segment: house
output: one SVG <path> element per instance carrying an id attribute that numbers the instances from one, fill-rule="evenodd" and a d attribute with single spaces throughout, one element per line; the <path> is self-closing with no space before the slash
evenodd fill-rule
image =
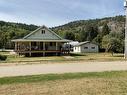
<path id="1" fill-rule="evenodd" d="M 69 44 L 73 47 L 78 44 L 80 43 L 77 41 L 71 41 L 67 44 Z"/>
<path id="2" fill-rule="evenodd" d="M 73 52 L 73 47 L 80 42 L 76 41 L 71 41 L 65 45 L 67 46 L 65 47 L 69 47 L 71 52 L 72 50 Z"/>
<path id="3" fill-rule="evenodd" d="M 62 47 L 64 43 L 68 43 L 70 41 L 62 38 L 51 30 L 46 27 L 47 26 L 44 26 L 40 27 L 34 31 L 27 35 L 21 39 L 15 39 L 11 41 L 15 43 L 15 50 L 14 50 L 17 54 L 21 55 L 30 56 L 39 56 L 54 55 L 60 55 L 65 53 L 69 53 L 69 51 L 63 49 Z"/>
<path id="4" fill-rule="evenodd" d="M 73 47 L 73 52 L 78 53 L 95 53 L 99 52 L 99 48 L 98 45 L 95 44 L 88 41 L 84 41 L 86 42 L 82 42 L 77 44 Z"/>

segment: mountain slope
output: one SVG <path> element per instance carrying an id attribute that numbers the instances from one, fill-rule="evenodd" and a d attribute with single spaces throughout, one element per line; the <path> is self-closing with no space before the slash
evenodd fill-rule
<path id="1" fill-rule="evenodd" d="M 97 37 L 102 31 L 105 24 L 107 24 L 110 30 L 110 32 L 120 32 L 120 34 L 123 30 L 124 32 L 125 16 L 118 16 L 114 17 L 109 17 L 100 19 L 86 20 L 82 20 L 71 22 L 61 26 L 51 28 L 51 29 L 64 38 L 81 41 L 89 40 L 88 38 L 91 38 L 90 41 L 91 41 Z M 13 43 L 11 43 L 11 39 L 14 39 L 21 38 L 25 35 L 29 33 L 39 27 L 40 26 L 33 25 L 29 25 L 20 23 L 16 23 L 10 22 L 0 21 L 0 48 L 14 48 Z M 90 36 L 94 36 L 92 38 Z M 88 39 L 84 39 L 82 38 L 86 38 Z M 85 37 L 82 37 L 83 36 Z"/>
<path id="2" fill-rule="evenodd" d="M 80 33 L 83 28 L 84 30 L 85 26 L 89 25 L 93 26 L 97 26 L 100 30 L 100 32 L 104 24 L 107 24 L 109 27 L 112 33 L 113 32 L 119 32 L 123 30 L 125 25 L 124 26 L 125 22 L 125 16 L 117 16 L 115 17 L 109 17 L 100 19 L 86 20 L 82 20 L 71 22 L 67 24 L 60 26 L 52 28 L 55 32 L 64 37 L 65 33 L 67 32 Z"/>

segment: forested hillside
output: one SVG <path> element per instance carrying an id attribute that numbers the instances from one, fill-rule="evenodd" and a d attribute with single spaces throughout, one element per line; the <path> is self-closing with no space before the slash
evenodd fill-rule
<path id="1" fill-rule="evenodd" d="M 109 30 L 109 31 L 106 32 L 120 32 L 124 30 L 125 18 L 124 16 L 117 16 L 115 17 L 111 17 L 99 19 L 87 20 L 83 20 L 71 22 L 67 24 L 60 26 L 52 28 L 55 32 L 62 36 L 66 38 L 66 34 L 70 33 L 71 35 L 71 33 L 75 35 L 75 38 L 73 40 L 83 41 L 87 39 L 90 40 L 92 39 L 88 39 L 90 38 L 88 37 L 92 35 L 89 35 L 83 39 L 82 40 L 81 36 L 84 36 L 80 34 L 84 32 L 91 32 L 92 28 L 94 32 L 95 31 L 99 33 L 103 32 L 103 27 L 105 28 L 107 28 L 103 26 L 108 26 Z"/>
<path id="2" fill-rule="evenodd" d="M 89 41 L 93 42 L 97 44 L 102 48 L 106 49 L 106 51 L 123 52 L 124 50 L 124 36 L 125 28 L 124 30 L 125 22 L 125 16 L 117 16 L 115 17 L 111 17 L 99 19 L 87 20 L 83 20 L 71 22 L 62 26 L 54 27 L 53 30 L 57 33 L 63 37 L 67 39 L 73 40 L 84 41 Z"/>
<path id="3" fill-rule="evenodd" d="M 21 38 L 25 35 L 36 29 L 38 26 L 33 25 L 29 25 L 20 23 L 14 23 L 2 21 L 0 21 L 0 48 L 13 48 L 14 47 L 12 41 L 11 43 L 11 39 L 14 39 Z"/>
<path id="4" fill-rule="evenodd" d="M 97 44 L 102 48 L 106 49 L 107 51 L 122 52 L 123 52 L 124 46 L 124 32 L 125 16 L 117 16 L 115 17 L 111 17 L 99 19 L 83 20 L 71 22 L 67 24 L 60 26 L 51 28 L 52 30 L 64 38 L 72 40 L 76 40 L 81 42 L 82 41 L 89 41 L 93 42 Z M 15 23 L 0 21 L 0 48 L 13 48 L 13 44 L 11 43 L 11 39 L 15 39 L 20 38 L 29 33 L 39 27 L 35 25 L 30 25 L 19 23 Z"/>

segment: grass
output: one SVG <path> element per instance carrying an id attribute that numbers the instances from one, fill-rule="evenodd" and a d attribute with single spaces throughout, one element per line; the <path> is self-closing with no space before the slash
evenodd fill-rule
<path id="1" fill-rule="evenodd" d="M 9 54 L 9 52 L 0 52 L 1 55 L 6 55 L 7 56 L 7 60 L 2 62 L 3 64 L 3 62 L 6 63 L 7 61 L 7 63 L 11 62 L 9 63 L 18 62 L 34 62 L 47 61 L 54 61 L 65 60 L 63 59 L 65 58 L 56 56 L 50 57 L 28 57 L 13 55 Z"/>
<path id="2" fill-rule="evenodd" d="M 92 73 L 77 73 L 71 74 L 73 73 L 63 74 L 52 74 L 44 75 L 28 76 L 10 77 L 0 78 L 0 95 L 126 95 L 127 91 L 127 71 L 116 71 L 112 72 L 102 72 L 96 73 L 98 72 Z"/>
<path id="3" fill-rule="evenodd" d="M 96 73 L 98 72 L 88 73 L 75 73 L 59 74 L 50 74 L 44 75 L 46 74 L 42 75 L 38 75 L 26 76 L 10 77 L 0 78 L 0 85 L 5 84 L 20 83 L 29 83 L 34 82 L 47 81 L 62 80 L 73 79 L 88 78 L 118 78 L 123 77 L 127 78 L 127 71 L 119 72 L 115 71 L 117 72 L 114 71 L 112 72 L 104 72 Z"/>
<path id="4" fill-rule="evenodd" d="M 7 60 L 5 61 L 0 62 L 3 63 L 23 63 L 21 62 L 32 63 L 30 62 L 35 63 L 37 62 L 42 63 L 49 63 L 47 62 L 52 63 L 60 63 L 64 62 L 64 64 L 66 60 L 66 62 L 73 61 L 87 61 L 85 62 L 90 61 L 123 61 L 124 59 L 124 58 L 123 54 L 114 54 L 114 56 L 111 55 L 113 54 L 107 53 L 86 53 L 82 54 L 76 53 L 78 54 L 74 53 L 71 53 L 70 56 L 72 57 L 68 58 L 67 58 L 63 56 L 58 56 L 42 57 L 31 57 L 17 56 L 13 55 L 8 52 L 0 52 L 0 54 L 5 55 L 7 55 Z"/>
<path id="5" fill-rule="evenodd" d="M 124 54 L 119 54 L 121 53 L 116 54 L 118 53 L 114 54 L 114 56 L 111 55 L 113 54 L 107 53 L 88 53 L 84 54 L 84 56 L 74 56 L 78 59 L 90 61 L 123 61 L 124 59 Z"/>

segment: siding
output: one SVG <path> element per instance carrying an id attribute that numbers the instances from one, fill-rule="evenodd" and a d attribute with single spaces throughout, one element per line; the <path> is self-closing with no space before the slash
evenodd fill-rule
<path id="1" fill-rule="evenodd" d="M 99 52 L 99 50 L 98 45 L 90 43 L 86 43 L 86 44 L 79 46 L 77 46 L 73 48 L 73 52 L 78 53 L 95 53 Z M 94 48 L 95 49 L 92 48 L 93 46 Z"/>
<path id="2" fill-rule="evenodd" d="M 77 53 L 80 53 L 81 51 L 81 47 L 80 46 L 72 48 L 75 49 L 73 51 Z"/>
<path id="3" fill-rule="evenodd" d="M 88 43 L 81 46 L 81 52 L 84 53 L 94 53 L 98 52 L 98 45 L 92 44 L 93 43 Z M 85 47 L 88 47 L 86 50 Z M 92 47 L 95 47 L 93 50 Z"/>
<path id="4" fill-rule="evenodd" d="M 44 28 L 45 32 L 43 35 L 42 32 L 43 29 L 41 29 L 39 30 L 31 35 L 32 36 L 30 36 L 26 39 L 31 39 L 36 40 L 34 39 L 39 40 L 48 40 L 46 39 L 51 40 L 59 40 L 59 38 L 55 35 L 46 29 L 45 30 Z"/>

